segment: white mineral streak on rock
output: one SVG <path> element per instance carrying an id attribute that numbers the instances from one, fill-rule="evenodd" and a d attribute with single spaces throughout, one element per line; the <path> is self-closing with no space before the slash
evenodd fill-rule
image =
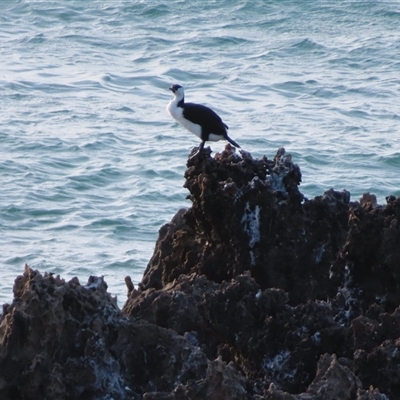
<path id="1" fill-rule="evenodd" d="M 246 204 L 244 212 L 241 222 L 244 226 L 244 230 L 249 238 L 249 244 L 251 261 L 251 265 L 254 266 L 255 264 L 255 258 L 253 250 L 255 245 L 260 241 L 260 208 L 258 205 L 252 210 L 248 202 Z"/>

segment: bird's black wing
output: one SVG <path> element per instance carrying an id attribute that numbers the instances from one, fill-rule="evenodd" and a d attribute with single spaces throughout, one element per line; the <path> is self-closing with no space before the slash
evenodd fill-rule
<path id="1" fill-rule="evenodd" d="M 225 136 L 226 134 L 226 130 L 228 127 L 216 113 L 211 109 L 205 106 L 199 104 L 191 103 L 184 103 L 183 116 L 194 123 L 200 125 L 209 133 L 219 134 Z"/>

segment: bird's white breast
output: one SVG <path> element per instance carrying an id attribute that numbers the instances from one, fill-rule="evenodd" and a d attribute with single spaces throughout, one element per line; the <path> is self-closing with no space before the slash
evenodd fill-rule
<path id="1" fill-rule="evenodd" d="M 178 122 L 192 133 L 198 137 L 201 138 L 201 126 L 190 121 L 183 117 L 183 110 L 182 108 L 177 106 L 177 101 L 174 99 L 169 102 L 169 103 L 167 107 L 167 112 Z"/>

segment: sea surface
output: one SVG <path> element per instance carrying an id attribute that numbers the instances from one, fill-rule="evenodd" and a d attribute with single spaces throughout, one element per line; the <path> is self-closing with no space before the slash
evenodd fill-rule
<path id="1" fill-rule="evenodd" d="M 68 280 L 76 275 L 84 285 L 90 275 L 104 275 L 110 291 L 122 305 L 126 297 L 124 277 L 129 274 L 135 283 L 139 282 L 153 251 L 159 228 L 170 220 L 180 208 L 190 206 L 183 178 L 188 153 L 199 143 L 197 138 L 173 121 L 165 109 L 171 97 L 168 87 L 174 82 L 185 86 L 186 100 L 210 105 L 230 127 L 230 136 L 255 157 L 273 157 L 279 147 L 284 147 L 301 169 L 303 178 L 300 189 L 306 197 L 312 198 L 331 188 L 350 191 L 352 200 L 357 200 L 365 192 L 375 193 L 381 205 L 389 194 L 400 196 L 400 2 L 372 1 L 277 0 L 133 1 L 22 1 L 0 1 L 0 304 L 11 302 L 13 282 L 28 263 L 32 268 L 57 274 Z M 223 150 L 225 142 L 211 142 L 214 153 Z"/>

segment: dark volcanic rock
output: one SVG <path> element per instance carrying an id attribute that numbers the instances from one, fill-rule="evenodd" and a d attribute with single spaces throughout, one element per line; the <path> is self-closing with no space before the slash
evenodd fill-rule
<path id="1" fill-rule="evenodd" d="M 346 191 L 339 193 L 331 190 L 311 201 L 304 199 L 298 188 L 301 178 L 300 169 L 281 148 L 272 162 L 266 159 L 254 160 L 248 153 L 242 152 L 242 157 L 238 156 L 228 144 L 226 151 L 211 158 L 206 151 L 189 160 L 185 186 L 189 189 L 193 206 L 185 212 L 181 210 L 172 221 L 161 229 L 155 252 L 142 281 L 144 288 L 151 287 L 159 289 L 182 274 L 205 274 L 209 280 L 217 282 L 230 279 L 248 270 L 263 290 L 268 287 L 280 288 L 290 293 L 290 300 L 294 304 L 317 298 L 327 298 L 327 291 L 334 296 L 335 289 L 329 276 L 331 264 L 346 238 L 350 195 Z"/>
<path id="2" fill-rule="evenodd" d="M 300 170 L 282 148 L 271 162 L 265 158 L 254 160 L 248 153 L 242 152 L 240 157 L 228 144 L 225 151 L 212 158 L 205 152 L 189 159 L 185 187 L 189 188 L 192 208 L 178 212 L 172 221 L 161 229 L 155 252 L 145 272 L 141 290 L 130 296 L 123 310 L 128 314 L 194 337 L 210 360 L 219 356 L 227 362 L 231 362 L 248 378 L 249 395 L 282 398 L 290 393 L 308 393 L 305 398 L 328 398 L 320 394 L 322 387 L 336 386 L 331 398 L 384 398 L 371 385 L 392 396 L 400 398 L 399 374 L 395 367 L 397 361 L 396 340 L 400 335 L 396 308 L 400 302 L 397 286 L 399 262 L 400 236 L 397 224 L 400 200 L 389 196 L 387 206 L 378 206 L 373 195 L 365 194 L 360 202 L 351 202 L 348 191 L 337 192 L 332 189 L 312 200 L 305 199 L 298 189 L 301 178 Z M 331 371 L 341 371 L 342 381 L 338 378 L 334 382 L 330 371 L 325 383 L 316 391 L 321 356 L 334 361 Z M 336 394 L 343 390 L 347 393 L 347 397 Z"/>
<path id="3" fill-rule="evenodd" d="M 12 305 L 5 306 L 0 325 L 0 399 L 140 399 L 142 393 L 149 391 L 172 391 L 177 385 L 191 379 L 204 379 L 209 362 L 201 351 L 175 332 L 152 325 L 143 320 L 135 321 L 124 317 L 106 290 L 107 286 L 102 278 L 91 277 L 87 285 L 81 286 L 76 278 L 68 282 L 48 274 L 42 275 L 26 266 L 24 275 L 17 278 L 14 288 L 14 300 Z"/>
<path id="4" fill-rule="evenodd" d="M 189 158 L 185 177 L 193 207 L 178 212 L 170 223 L 161 228 L 153 255 L 137 290 L 127 276 L 128 298 L 121 313 L 107 292 L 103 279 L 91 277 L 88 285 L 81 286 L 76 279 L 66 282 L 56 277 L 27 269 L 16 281 L 13 304 L 5 306 L 0 325 L 0 399 L 118 399 L 177 400 L 190 399 L 349 400 L 400 399 L 400 226 L 400 198 L 388 197 L 386 206 L 378 205 L 374 195 L 365 194 L 359 202 L 350 202 L 350 193 L 331 190 L 311 200 L 305 198 L 298 189 L 301 179 L 300 170 L 282 148 L 271 161 L 265 157 L 256 160 L 243 150 L 239 154 L 228 144 L 225 151 L 211 158 L 209 148 Z"/>

